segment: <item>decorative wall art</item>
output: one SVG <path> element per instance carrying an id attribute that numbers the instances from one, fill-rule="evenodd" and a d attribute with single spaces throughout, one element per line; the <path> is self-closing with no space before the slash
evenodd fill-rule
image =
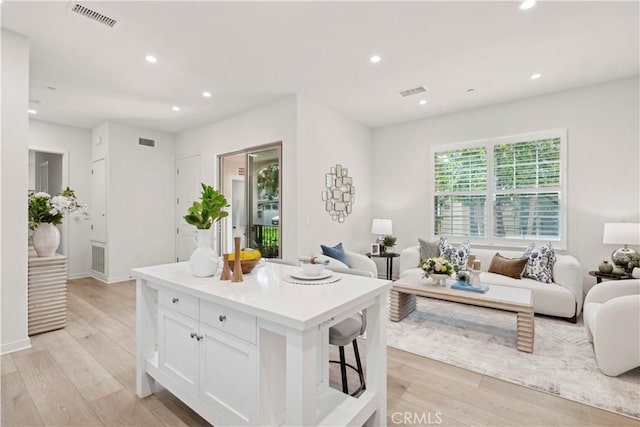
<path id="1" fill-rule="evenodd" d="M 322 199 L 325 204 L 325 208 L 333 220 L 343 223 L 348 215 L 352 213 L 352 208 L 355 197 L 355 188 L 353 185 L 353 178 L 348 175 L 348 169 L 343 167 L 339 163 L 335 167 L 330 167 L 330 173 L 325 174 L 325 185 L 326 189 L 322 191 Z"/>

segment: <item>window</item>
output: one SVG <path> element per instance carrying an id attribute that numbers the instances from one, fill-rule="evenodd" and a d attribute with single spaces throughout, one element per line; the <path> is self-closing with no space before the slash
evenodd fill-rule
<path id="1" fill-rule="evenodd" d="M 564 204 L 564 185 L 566 130 L 556 130 L 547 132 L 492 139 L 438 147 L 433 150 L 432 163 L 434 190 L 433 230 L 435 235 L 464 238 L 489 244 L 511 244 L 523 241 L 553 241 L 559 249 L 565 247 L 566 237 L 566 214 Z"/>

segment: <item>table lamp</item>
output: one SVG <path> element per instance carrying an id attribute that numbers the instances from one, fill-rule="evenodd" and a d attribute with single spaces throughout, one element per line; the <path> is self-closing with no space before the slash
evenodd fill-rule
<path id="1" fill-rule="evenodd" d="M 376 243 L 382 245 L 383 239 L 385 235 L 392 235 L 392 219 L 373 219 L 372 223 L 371 234 L 377 234 L 378 236 Z"/>
<path id="2" fill-rule="evenodd" d="M 632 258 L 640 256 L 639 252 L 627 246 L 630 245 L 640 245 L 640 223 L 604 223 L 603 244 L 623 244 L 624 246 L 613 251 L 611 258 L 614 264 L 621 267 L 627 272 L 629 269 L 629 263 Z"/>

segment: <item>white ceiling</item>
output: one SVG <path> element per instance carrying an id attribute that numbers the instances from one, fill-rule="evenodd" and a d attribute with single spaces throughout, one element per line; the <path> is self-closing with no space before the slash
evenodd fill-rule
<path id="1" fill-rule="evenodd" d="M 5 0 L 2 5 L 2 26 L 27 36 L 31 42 L 30 99 L 43 102 L 36 106 L 38 119 L 90 128 L 108 119 L 175 133 L 297 92 L 371 127 L 376 127 L 639 75 L 639 2 L 539 2 L 532 10 L 519 10 L 517 1 L 493 2 L 176 2 L 80 2 L 121 21 L 115 30 L 69 12 L 67 2 L 24 2 Z M 423 84 L 428 90 L 424 96 L 400 97 L 397 92 Z M 149 52 L 157 56 L 159 62 L 150 65 L 143 59 Z M 370 64 L 369 57 L 375 53 L 382 57 L 380 64 Z M 214 93 L 209 100 L 200 95 L 204 89 Z M 532 73 L 542 73 L 542 79 L 530 80 Z M 171 105 L 180 105 L 181 112 L 172 112 Z M 428 99 L 428 105 L 418 106 L 419 99 Z"/>

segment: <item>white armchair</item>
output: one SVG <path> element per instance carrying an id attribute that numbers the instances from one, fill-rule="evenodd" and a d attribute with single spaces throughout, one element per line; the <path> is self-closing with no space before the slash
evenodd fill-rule
<path id="1" fill-rule="evenodd" d="M 345 250 L 346 255 L 349 262 L 349 266 L 333 258 L 323 255 L 321 251 L 316 253 L 313 255 L 322 260 L 328 260 L 329 262 L 327 268 L 333 271 L 366 276 L 377 278 L 377 267 L 374 261 L 362 254 Z"/>
<path id="2" fill-rule="evenodd" d="M 633 280 L 611 281 L 598 284 L 591 289 L 587 295 L 584 302 L 583 314 L 587 337 L 593 344 L 596 360 L 601 371 L 608 376 L 617 376 L 640 365 L 640 280 Z"/>

